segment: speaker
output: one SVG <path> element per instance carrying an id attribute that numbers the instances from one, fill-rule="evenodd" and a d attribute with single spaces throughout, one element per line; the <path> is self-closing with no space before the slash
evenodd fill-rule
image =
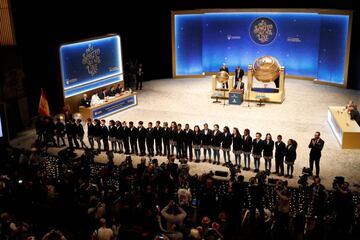
<path id="1" fill-rule="evenodd" d="M 214 175 L 216 176 L 223 177 L 228 177 L 228 175 L 229 173 L 225 171 L 215 171 Z"/>

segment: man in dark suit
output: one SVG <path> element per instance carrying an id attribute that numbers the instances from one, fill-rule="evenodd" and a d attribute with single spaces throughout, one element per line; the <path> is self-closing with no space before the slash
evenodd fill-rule
<path id="1" fill-rule="evenodd" d="M 316 172 L 316 176 L 319 176 L 320 168 L 320 164 L 321 152 L 323 148 L 324 144 L 324 142 L 320 137 L 320 132 L 316 132 L 314 138 L 312 138 L 310 142 L 308 147 L 311 149 L 310 152 L 309 160 L 311 173 L 312 175 L 313 171 L 313 167 L 315 161 Z"/>
<path id="2" fill-rule="evenodd" d="M 106 98 L 105 97 L 107 96 L 107 91 L 108 90 L 104 89 L 98 93 L 98 97 L 102 100 Z"/>
<path id="3" fill-rule="evenodd" d="M 141 91 L 142 89 L 142 84 L 144 77 L 144 72 L 143 65 L 140 63 L 139 62 L 136 72 L 136 90 L 140 89 Z"/>
<path id="4" fill-rule="evenodd" d="M 229 73 L 228 67 L 227 67 L 225 63 L 223 63 L 222 67 L 218 70 L 220 71 L 224 71 L 228 73 Z M 228 88 L 228 82 L 224 83 L 223 84 L 223 89 L 224 87 Z"/>
<path id="5" fill-rule="evenodd" d="M 79 105 L 83 107 L 90 107 L 90 102 L 91 102 L 87 95 L 88 94 L 83 94 L 83 98 L 80 100 L 80 104 Z"/>
<path id="6" fill-rule="evenodd" d="M 170 154 L 170 143 L 171 131 L 169 127 L 168 128 L 168 124 L 169 123 L 165 122 L 163 124 L 163 132 L 162 136 L 164 149 L 164 154 L 162 155 L 167 156 L 171 155 Z"/>
<path id="7" fill-rule="evenodd" d="M 105 124 L 106 122 L 103 118 L 101 121 L 101 138 L 103 142 L 104 146 L 104 150 L 107 151 L 109 150 L 109 144 L 108 140 L 109 132 L 108 128 Z"/>
<path id="8" fill-rule="evenodd" d="M 114 86 L 112 86 L 106 93 L 107 96 L 115 96 L 116 94 L 116 90 Z"/>
<path id="9" fill-rule="evenodd" d="M 177 129 L 174 134 L 174 139 L 176 143 L 176 157 L 179 159 L 183 157 L 184 149 L 183 145 L 184 143 L 184 136 L 181 124 L 177 124 Z"/>
<path id="10" fill-rule="evenodd" d="M 280 135 L 277 136 L 277 140 L 275 143 L 275 149 L 276 149 L 275 153 L 275 157 L 276 171 L 273 173 L 276 174 L 279 176 L 283 176 L 284 174 L 284 158 L 286 154 L 286 146 L 284 142 L 282 140 L 282 136 Z"/>
<path id="11" fill-rule="evenodd" d="M 74 143 L 76 148 L 79 148 L 79 144 L 76 138 L 76 128 L 75 119 L 72 118 L 68 121 L 70 122 L 67 122 L 65 127 L 68 140 L 69 144 L 69 146 L 72 150 L 74 147 Z"/>
<path id="12" fill-rule="evenodd" d="M 149 122 L 146 134 L 146 141 L 148 153 L 149 158 L 154 156 L 154 138 L 155 138 L 154 134 L 154 130 L 152 126 L 152 122 Z"/>
<path id="13" fill-rule="evenodd" d="M 161 155 L 162 151 L 162 140 L 163 130 L 161 126 L 160 125 L 160 121 L 156 121 L 156 125 L 154 129 L 155 145 L 156 152 L 156 156 L 159 155 Z"/>
<path id="14" fill-rule="evenodd" d="M 147 131 L 146 130 L 143 126 L 143 121 L 139 121 L 138 124 L 138 141 L 140 153 L 140 156 L 145 156 L 146 154 L 145 142 L 146 138 Z"/>
<path id="15" fill-rule="evenodd" d="M 184 157 L 190 159 L 188 160 L 192 161 L 193 154 L 192 153 L 192 144 L 194 135 L 193 134 L 193 130 L 189 128 L 189 124 L 185 124 L 184 135 Z M 189 150 L 189 154 L 188 156 L 188 152 Z"/>
<path id="16" fill-rule="evenodd" d="M 137 141 L 138 135 L 138 129 L 136 128 L 135 127 L 132 121 L 130 121 L 129 124 L 129 135 L 131 151 L 131 152 L 129 153 L 138 155 Z"/>
<path id="17" fill-rule="evenodd" d="M 244 75 L 244 70 L 239 67 L 241 66 L 237 66 L 235 70 L 235 86 L 236 84 L 240 79 L 241 81 Z"/>

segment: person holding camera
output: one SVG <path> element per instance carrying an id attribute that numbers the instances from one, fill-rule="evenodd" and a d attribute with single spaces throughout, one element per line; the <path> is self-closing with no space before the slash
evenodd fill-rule
<path id="1" fill-rule="evenodd" d="M 274 235 L 275 239 L 288 239 L 289 221 L 290 203 L 290 199 L 291 195 L 287 188 L 287 184 L 286 180 L 285 182 L 278 180 L 275 187 L 275 191 L 277 196 L 277 204 L 275 210 Z"/>
<path id="2" fill-rule="evenodd" d="M 253 177 L 251 177 L 249 181 L 249 192 L 251 201 L 250 208 L 250 221 L 253 225 L 255 223 L 256 213 L 256 208 L 259 212 L 260 218 L 260 224 L 263 225 L 265 220 L 264 206 L 264 202 L 263 200 L 265 193 L 263 186 L 257 182 L 257 178 Z"/>
<path id="3" fill-rule="evenodd" d="M 183 224 L 183 222 L 187 215 L 187 214 L 179 205 L 174 202 L 174 200 L 170 200 L 170 201 L 161 211 L 161 215 L 166 219 L 167 223 L 167 229 L 170 230 L 171 230 L 171 226 L 174 224 L 178 225 L 180 228 Z"/>

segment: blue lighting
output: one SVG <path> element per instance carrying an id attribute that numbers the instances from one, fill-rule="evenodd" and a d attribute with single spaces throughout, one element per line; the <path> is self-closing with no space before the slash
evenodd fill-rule
<path id="1" fill-rule="evenodd" d="M 70 44 L 65 44 L 60 47 L 60 54 L 62 78 L 65 98 L 72 96 L 94 89 L 118 82 L 123 80 L 123 72 L 121 52 L 121 44 L 120 37 L 116 35 L 113 35 Z"/>
<path id="2" fill-rule="evenodd" d="M 281 65 L 285 66 L 287 74 L 297 76 L 307 77 L 340 84 L 344 84 L 346 49 L 349 15 L 327 15 L 315 13 L 278 13 L 274 12 L 238 13 L 228 13 L 180 14 L 175 16 L 175 35 L 176 75 L 198 75 L 204 72 L 214 72 L 218 71 L 222 63 L 226 63 L 232 72 L 238 64 L 246 71 L 248 64 L 252 64 L 255 59 L 261 56 L 269 55 L 277 58 Z M 266 44 L 260 44 L 253 40 L 251 36 L 256 36 L 252 31 L 251 27 L 255 20 L 261 18 L 267 18 L 276 25 L 276 32 L 273 39 Z"/>

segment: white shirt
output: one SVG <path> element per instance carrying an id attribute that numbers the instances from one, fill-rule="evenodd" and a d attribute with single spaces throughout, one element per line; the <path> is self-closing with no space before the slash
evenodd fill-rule
<path id="1" fill-rule="evenodd" d="M 91 101 L 91 105 L 95 105 L 100 103 L 100 99 L 98 95 L 94 94 L 95 95 L 92 95 Z"/>

